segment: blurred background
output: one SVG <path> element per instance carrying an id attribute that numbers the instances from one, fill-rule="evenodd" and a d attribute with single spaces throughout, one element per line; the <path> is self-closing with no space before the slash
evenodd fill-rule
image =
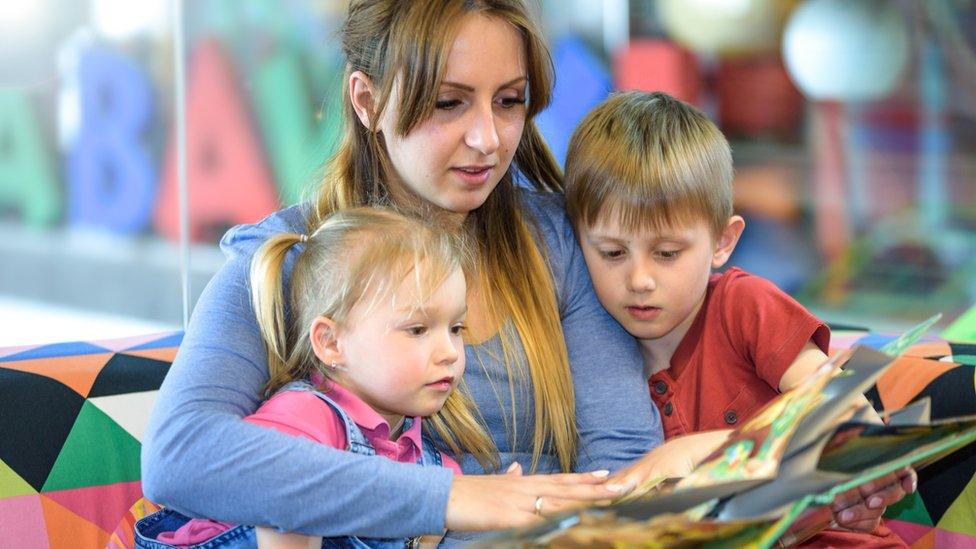
<path id="1" fill-rule="evenodd" d="M 227 227 L 256 220 L 305 196 L 334 145 L 341 67 L 335 34 L 346 7 L 342 0 L 33 0 L 0 4 L 0 346 L 127 336 L 180 328 L 206 283 L 224 260 L 216 244 Z M 572 130 L 584 113 L 615 89 L 663 90 L 698 106 L 717 121 L 732 141 L 736 165 L 736 209 L 747 218 L 747 229 L 732 262 L 771 279 L 830 322 L 885 331 L 902 329 L 939 311 L 943 336 L 976 341 L 976 138 L 976 4 L 969 0 L 550 0 L 535 3 L 553 49 L 557 78 L 554 104 L 537 120 L 560 161 Z M 185 113 L 186 132 L 180 132 L 178 113 Z"/>

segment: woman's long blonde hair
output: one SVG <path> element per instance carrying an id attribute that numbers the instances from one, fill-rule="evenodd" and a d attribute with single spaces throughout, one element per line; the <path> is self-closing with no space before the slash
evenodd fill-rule
<path id="1" fill-rule="evenodd" d="M 308 237 L 291 233 L 277 234 L 264 243 L 252 260 L 250 277 L 253 304 L 260 331 L 268 350 L 269 380 L 265 388 L 267 396 L 292 380 L 308 379 L 314 371 L 328 378 L 331 373 L 314 355 L 308 331 L 316 317 L 325 316 L 340 324 L 347 322 L 351 309 L 367 298 L 370 306 L 379 300 L 394 298 L 393 292 L 405 280 L 415 281 L 420 307 L 450 275 L 462 267 L 462 246 L 458 238 L 415 219 L 378 208 L 353 208 L 337 212 L 328 218 Z M 470 451 L 486 468 L 492 463 L 494 452 L 490 440 L 474 414 L 474 405 L 462 391 L 455 390 L 448 398 L 443 408 L 428 420 L 455 455 Z M 282 268 L 290 249 L 300 242 L 302 246 L 292 270 L 287 311 Z"/>
<path id="2" fill-rule="evenodd" d="M 529 94 L 525 127 L 511 167 L 482 206 L 468 214 L 464 227 L 473 244 L 474 271 L 486 290 L 489 313 L 498 326 L 511 322 L 516 331 L 500 330 L 511 395 L 516 374 L 524 378 L 526 368 L 533 387 L 535 423 L 531 469 L 535 469 L 543 452 L 554 451 L 564 472 L 573 468 L 577 444 L 574 392 L 552 275 L 538 241 L 538 234 L 522 212 L 514 180 L 515 173 L 540 191 L 562 191 L 561 172 L 532 119 L 550 102 L 553 74 L 551 57 L 540 32 L 521 0 L 353 0 L 341 34 L 343 51 L 347 60 L 343 107 L 345 130 L 338 150 L 327 165 L 308 227 L 313 230 L 334 212 L 357 206 L 387 203 L 404 190 L 389 188 L 393 172 L 381 135 L 375 127 L 388 103 L 395 80 L 399 84 L 395 131 L 404 136 L 432 114 L 451 45 L 462 17 L 475 12 L 510 23 L 524 40 Z M 371 79 L 377 90 L 371 129 L 361 125 L 348 97 L 348 79 L 353 71 L 361 71 Z M 525 352 L 527 365 L 515 360 L 519 339 Z M 516 417 L 513 398 L 510 428 L 514 434 Z"/>

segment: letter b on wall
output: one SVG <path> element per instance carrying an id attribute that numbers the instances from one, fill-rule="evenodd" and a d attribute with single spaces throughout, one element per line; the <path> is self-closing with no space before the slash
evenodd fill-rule
<path id="1" fill-rule="evenodd" d="M 73 225 L 102 228 L 119 233 L 131 233 L 143 230 L 149 225 L 155 193 L 156 174 L 152 160 L 142 137 L 150 122 L 153 109 L 151 88 L 148 78 L 138 66 L 121 56 L 94 48 L 82 54 L 79 66 L 81 125 L 78 135 L 69 152 L 67 167 L 69 190 L 69 222 Z"/>

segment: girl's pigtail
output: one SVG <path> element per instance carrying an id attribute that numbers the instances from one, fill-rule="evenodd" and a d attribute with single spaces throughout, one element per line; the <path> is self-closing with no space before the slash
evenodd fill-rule
<path id="1" fill-rule="evenodd" d="M 267 348 L 269 379 L 267 387 L 275 387 L 281 385 L 281 381 L 290 379 L 288 332 L 285 315 L 285 297 L 282 276 L 283 265 L 289 251 L 293 245 L 306 239 L 302 235 L 291 233 L 283 233 L 270 237 L 256 253 L 252 261 L 250 276 L 252 288 L 252 303 L 261 335 Z"/>

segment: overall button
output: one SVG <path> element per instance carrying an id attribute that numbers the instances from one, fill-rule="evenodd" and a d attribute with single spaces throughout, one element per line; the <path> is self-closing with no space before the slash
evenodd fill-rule
<path id="1" fill-rule="evenodd" d="M 729 425 L 734 425 L 738 419 L 737 414 L 734 410 L 730 410 L 724 413 L 724 418 L 725 422 Z"/>
<path id="2" fill-rule="evenodd" d="M 670 401 L 665 404 L 663 409 L 664 413 L 667 417 L 671 415 L 673 411 L 673 407 L 672 402 L 671 403 Z"/>
<path id="3" fill-rule="evenodd" d="M 668 389 L 666 382 L 659 380 L 654 383 L 653 387 L 656 394 L 661 395 L 665 394 Z"/>

